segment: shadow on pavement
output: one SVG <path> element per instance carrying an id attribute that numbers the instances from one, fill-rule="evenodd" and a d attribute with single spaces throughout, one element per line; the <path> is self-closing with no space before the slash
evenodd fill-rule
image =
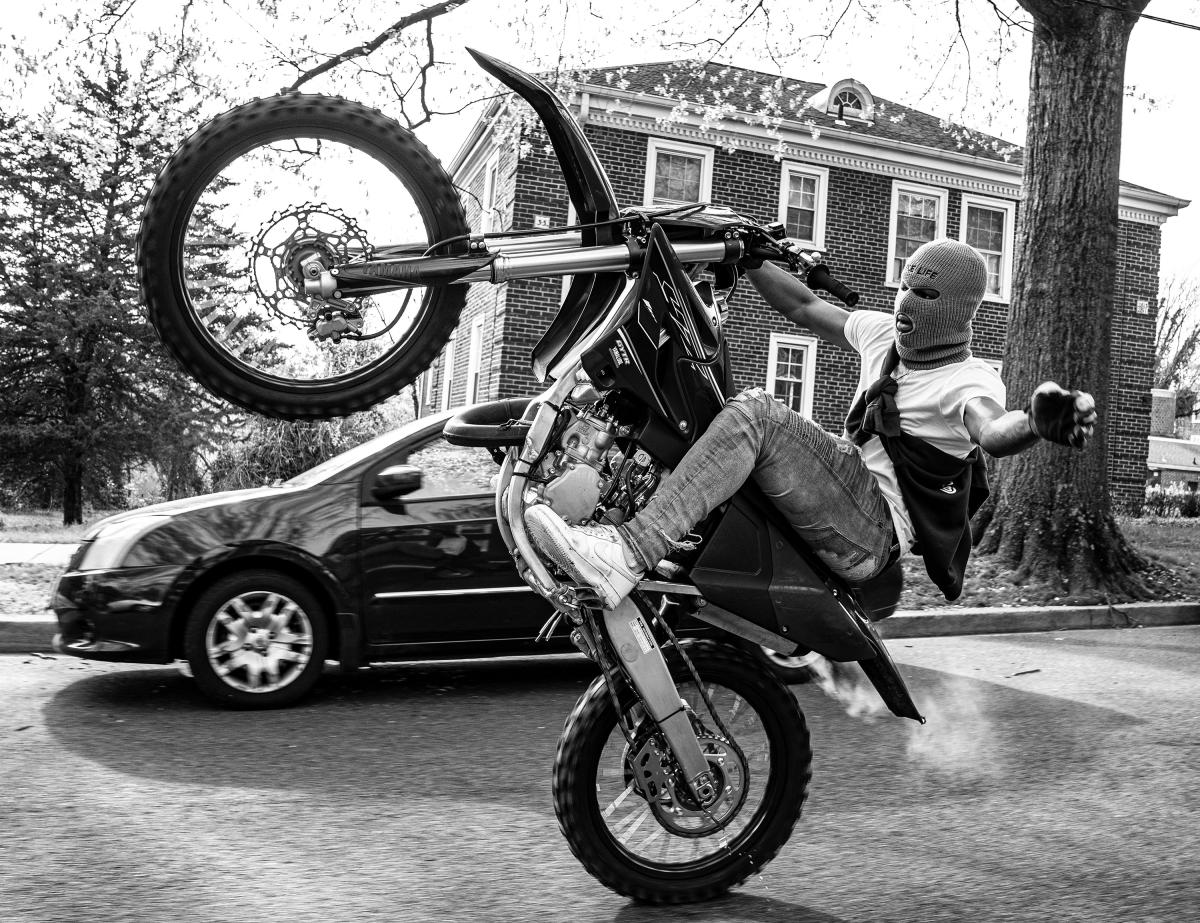
<path id="1" fill-rule="evenodd" d="M 796 904 L 758 895 L 735 892 L 729 896 L 705 903 L 668 907 L 653 907 L 630 903 L 614 916 L 614 923 L 646 923 L 663 920 L 678 921 L 710 921 L 714 923 L 850 923 L 845 919 Z"/>
<path id="2" fill-rule="evenodd" d="M 581 658 L 524 660 L 388 666 L 349 676 L 329 673 L 306 704 L 277 711 L 231 711 L 214 708 L 174 669 L 115 672 L 87 677 L 64 688 L 45 707 L 46 726 L 64 748 L 121 773 L 176 783 L 362 798 L 416 785 L 425 796 L 475 800 L 550 812 L 550 770 L 564 719 L 595 673 Z M 1082 772 L 1104 751 L 1109 735 L 1139 721 L 1115 711 L 919 668 L 901 667 L 930 723 L 925 726 L 887 716 L 869 722 L 853 718 L 811 686 L 793 687 L 808 720 L 815 757 L 808 812 L 886 812 L 921 799 L 933 805 L 967 797 L 1006 797 L 1015 788 L 1060 786 Z"/>

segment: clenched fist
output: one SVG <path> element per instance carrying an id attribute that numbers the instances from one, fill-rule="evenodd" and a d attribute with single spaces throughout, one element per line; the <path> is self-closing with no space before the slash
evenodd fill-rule
<path id="1" fill-rule="evenodd" d="M 1093 434 L 1097 417 L 1094 398 L 1087 392 L 1064 389 L 1054 382 L 1045 382 L 1035 389 L 1026 412 L 1032 432 L 1040 438 L 1062 445 L 1081 449 Z"/>

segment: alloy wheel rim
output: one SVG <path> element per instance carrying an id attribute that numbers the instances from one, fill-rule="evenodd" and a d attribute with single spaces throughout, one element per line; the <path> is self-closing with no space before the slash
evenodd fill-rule
<path id="1" fill-rule="evenodd" d="M 206 633 L 205 646 L 208 663 L 221 681 L 234 689 L 255 694 L 265 694 L 283 689 L 297 679 L 310 661 L 313 649 L 313 629 L 307 613 L 293 600 L 279 593 L 250 590 L 225 602 L 210 621 Z"/>

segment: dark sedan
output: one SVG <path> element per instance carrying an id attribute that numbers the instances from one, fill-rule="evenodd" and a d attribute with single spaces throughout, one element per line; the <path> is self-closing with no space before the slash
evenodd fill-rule
<path id="1" fill-rule="evenodd" d="M 533 640 L 552 613 L 550 605 L 520 581 L 496 525 L 492 485 L 498 467 L 485 449 L 454 447 L 440 438 L 449 412 L 409 423 L 276 486 L 195 497 L 122 513 L 97 524 L 75 551 L 51 601 L 60 627 L 54 643 L 60 653 L 101 660 L 144 663 L 183 661 L 203 692 L 225 705 L 271 707 L 292 703 L 312 688 L 328 659 L 351 671 L 372 662 L 521 654 L 573 649 L 561 630 L 547 643 Z M 801 680 L 795 657 L 772 665 L 789 681 Z"/>
<path id="2" fill-rule="evenodd" d="M 496 526 L 491 480 L 498 468 L 485 450 L 450 446 L 440 438 L 445 412 L 407 424 L 276 486 L 214 494 L 147 507 L 105 519 L 83 540 L 58 583 L 52 603 L 61 629 L 54 642 L 59 652 L 95 659 L 148 663 L 186 660 L 197 683 L 209 695 L 228 704 L 272 706 L 292 702 L 311 688 L 328 658 L 350 670 L 371 662 L 403 659 L 527 653 L 548 648 L 532 641 L 553 610 L 519 580 Z M 554 649 L 570 647 L 558 636 Z"/>

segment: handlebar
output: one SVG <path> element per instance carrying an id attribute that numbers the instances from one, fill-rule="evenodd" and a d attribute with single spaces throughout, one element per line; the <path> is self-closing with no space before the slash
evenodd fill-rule
<path id="1" fill-rule="evenodd" d="M 859 294 L 832 276 L 827 267 L 822 261 L 822 253 L 807 250 L 787 239 L 778 239 L 783 232 L 782 226 L 772 226 L 764 230 L 777 240 L 765 245 L 761 244 L 747 248 L 748 254 L 765 259 L 784 260 L 794 272 L 804 266 L 807 270 L 806 283 L 811 288 L 822 289 L 853 309 L 860 299 Z"/>
<path id="2" fill-rule="evenodd" d="M 859 294 L 832 276 L 825 265 L 819 263 L 809 271 L 806 281 L 809 287 L 823 289 L 851 308 L 855 306 L 860 298 Z"/>

